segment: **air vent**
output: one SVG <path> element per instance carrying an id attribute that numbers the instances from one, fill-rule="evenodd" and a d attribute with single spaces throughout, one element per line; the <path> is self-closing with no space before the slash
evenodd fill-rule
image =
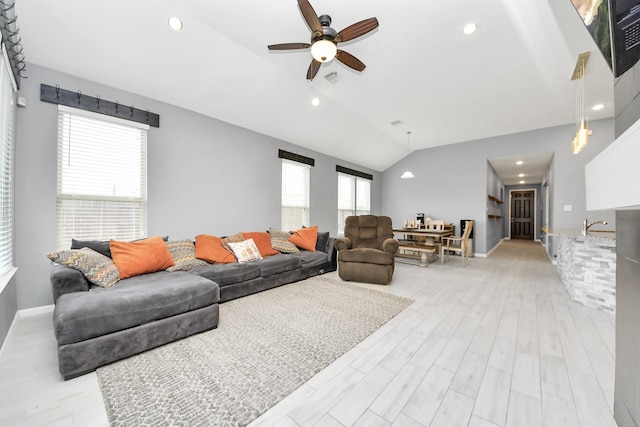
<path id="1" fill-rule="evenodd" d="M 389 123 L 394 126 L 398 126 L 404 123 L 403 122 L 402 120 L 394 120 Z"/>

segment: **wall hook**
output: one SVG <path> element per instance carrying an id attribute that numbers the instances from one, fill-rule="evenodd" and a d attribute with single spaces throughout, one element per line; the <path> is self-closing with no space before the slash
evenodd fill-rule
<path id="1" fill-rule="evenodd" d="M 58 85 L 57 84 L 55 88 L 56 92 L 56 98 L 59 99 L 60 97 L 60 86 Z"/>
<path id="2" fill-rule="evenodd" d="M 130 117 L 133 117 L 134 111 L 134 105 L 131 105 L 130 108 Z"/>
<path id="3" fill-rule="evenodd" d="M 100 101 L 101 99 L 99 95 L 96 97 L 97 105 L 96 103 L 97 109 L 100 109 Z"/>
<path id="4" fill-rule="evenodd" d="M 117 115 L 119 106 L 119 101 L 116 101 L 115 104 L 115 112 Z"/>
<path id="5" fill-rule="evenodd" d="M 77 92 L 77 103 L 80 104 L 81 102 L 81 92 L 79 89 Z"/>

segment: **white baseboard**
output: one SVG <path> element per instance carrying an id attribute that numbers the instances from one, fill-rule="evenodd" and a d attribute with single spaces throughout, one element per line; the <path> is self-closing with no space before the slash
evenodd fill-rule
<path id="1" fill-rule="evenodd" d="M 53 304 L 48 305 L 19 310 L 16 314 L 20 318 L 24 318 L 37 315 L 44 314 L 51 312 L 53 312 L 55 305 Z"/>
<path id="2" fill-rule="evenodd" d="M 43 306 L 26 309 L 18 310 L 15 315 L 0 349 L 0 360 L 1 360 L 7 344 L 11 339 L 15 333 L 15 331 L 17 324 L 20 319 L 27 318 L 32 316 L 44 314 L 48 313 L 52 313 L 55 306 L 53 304 L 49 305 Z"/>
<path id="3" fill-rule="evenodd" d="M 484 255 L 486 257 L 490 256 L 504 241 L 505 240 L 510 240 L 508 239 L 502 238 L 495 246 Z"/>

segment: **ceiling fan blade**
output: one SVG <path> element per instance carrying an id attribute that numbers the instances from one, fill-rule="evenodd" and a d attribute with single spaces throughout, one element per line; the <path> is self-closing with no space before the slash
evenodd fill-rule
<path id="1" fill-rule="evenodd" d="M 361 36 L 373 30 L 379 26 L 378 20 L 374 17 L 358 22 L 347 27 L 338 33 L 336 37 L 336 42 L 345 42 Z"/>
<path id="2" fill-rule="evenodd" d="M 318 72 L 321 65 L 321 62 L 317 61 L 313 58 L 308 69 L 307 76 L 306 78 L 309 80 L 313 80 L 313 79 L 316 75 Z"/>
<path id="3" fill-rule="evenodd" d="M 284 44 L 279 44 L 269 45 L 268 48 L 270 50 L 284 50 L 301 49 L 305 49 L 310 47 L 311 45 L 307 43 L 282 43 Z"/>
<path id="4" fill-rule="evenodd" d="M 336 59 L 343 63 L 345 65 L 357 71 L 363 71 L 367 66 L 354 56 L 345 51 L 338 50 L 336 55 Z"/>
<path id="5" fill-rule="evenodd" d="M 318 16 L 308 0 L 298 0 L 298 4 L 302 14 L 307 24 L 312 31 L 316 35 L 322 35 L 322 26 L 318 17 Z"/>

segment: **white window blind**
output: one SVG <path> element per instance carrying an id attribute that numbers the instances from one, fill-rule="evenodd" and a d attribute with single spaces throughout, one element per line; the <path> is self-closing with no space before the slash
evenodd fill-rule
<path id="1" fill-rule="evenodd" d="M 57 197 L 58 249 L 69 248 L 72 238 L 86 240 L 132 240 L 146 236 L 147 220 L 147 134 L 148 126 L 66 107 L 59 106 L 58 122 Z"/>
<path id="2" fill-rule="evenodd" d="M 370 213 L 370 182 L 369 180 L 342 173 L 338 173 L 338 234 L 343 236 L 345 220 L 348 216 L 355 215 L 364 215 Z"/>
<path id="3" fill-rule="evenodd" d="M 12 188 L 13 150 L 13 131 L 15 112 L 15 97 L 16 87 L 4 46 L 2 44 L 2 55 L 0 55 L 0 149 L 0 264 L 0 274 L 12 266 L 13 262 L 13 192 Z"/>
<path id="4" fill-rule="evenodd" d="M 282 159 L 282 198 L 281 229 L 285 231 L 300 229 L 304 225 L 309 226 L 309 210 L 310 166 L 305 164 L 290 161 Z"/>

